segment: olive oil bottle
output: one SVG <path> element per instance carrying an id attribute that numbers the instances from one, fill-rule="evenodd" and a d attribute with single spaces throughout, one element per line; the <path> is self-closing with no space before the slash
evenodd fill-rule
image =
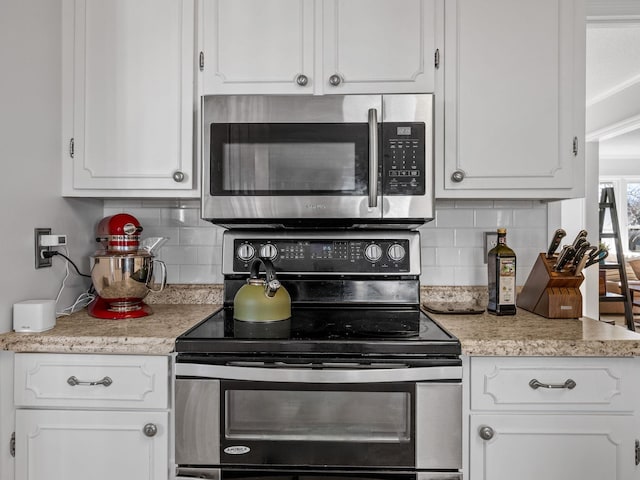
<path id="1" fill-rule="evenodd" d="M 489 297 L 487 310 L 491 313 L 498 315 L 514 315 L 516 312 L 516 254 L 506 243 L 506 229 L 500 227 L 497 231 L 498 237 L 497 245 L 488 252 L 488 283 Z"/>

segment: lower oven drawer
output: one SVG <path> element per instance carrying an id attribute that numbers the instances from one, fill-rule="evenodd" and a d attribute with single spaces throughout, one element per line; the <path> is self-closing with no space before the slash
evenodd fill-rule
<path id="1" fill-rule="evenodd" d="M 175 392 L 176 420 L 176 464 L 183 466 L 208 466 L 260 468 L 267 465 L 277 468 L 306 467 L 441 470 L 459 470 L 462 463 L 462 396 L 460 380 L 389 382 L 375 383 L 313 383 L 254 381 L 205 378 L 177 378 Z"/>
<path id="2" fill-rule="evenodd" d="M 176 480 L 191 480 L 195 478 L 213 480 L 462 480 L 462 474 L 458 472 L 439 472 L 367 471 L 336 471 L 324 470 L 320 471 L 306 470 L 302 471 L 298 470 L 261 469 L 257 470 L 234 470 L 203 468 L 178 468 Z"/>

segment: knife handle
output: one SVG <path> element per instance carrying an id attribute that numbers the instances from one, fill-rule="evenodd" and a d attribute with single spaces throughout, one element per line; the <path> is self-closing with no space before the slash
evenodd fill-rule
<path id="1" fill-rule="evenodd" d="M 546 254 L 546 259 L 552 259 L 555 252 L 559 246 L 562 240 L 566 235 L 566 231 L 563 229 L 557 229 L 554 234 Z"/>

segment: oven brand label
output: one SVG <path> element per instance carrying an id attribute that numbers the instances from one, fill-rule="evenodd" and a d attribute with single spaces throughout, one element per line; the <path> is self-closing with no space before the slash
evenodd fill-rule
<path id="1" fill-rule="evenodd" d="M 230 446 L 225 448 L 224 449 L 224 453 L 234 455 L 239 455 L 248 453 L 250 450 L 250 448 L 246 446 Z"/>

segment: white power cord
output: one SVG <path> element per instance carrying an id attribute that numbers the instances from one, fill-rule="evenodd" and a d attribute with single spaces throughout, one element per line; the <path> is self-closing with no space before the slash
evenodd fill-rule
<path id="1" fill-rule="evenodd" d="M 95 299 L 95 295 L 87 292 L 84 292 L 79 295 L 73 304 L 64 308 L 60 311 L 56 312 L 56 316 L 67 316 L 85 307 Z M 55 300 L 57 306 L 62 292 L 65 286 L 65 282 L 69 276 L 69 265 L 70 261 L 66 258 L 66 272 Z M 63 246 L 64 252 L 66 257 L 70 257 L 67 247 Z"/>

